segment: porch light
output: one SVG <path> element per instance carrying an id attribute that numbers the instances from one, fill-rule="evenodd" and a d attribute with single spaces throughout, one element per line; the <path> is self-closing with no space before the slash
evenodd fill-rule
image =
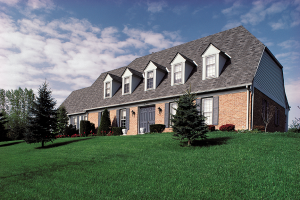
<path id="1" fill-rule="evenodd" d="M 162 108 L 158 107 L 159 113 L 160 115 L 162 111 Z"/>
<path id="2" fill-rule="evenodd" d="M 135 116 L 135 111 L 132 110 L 131 113 L 132 111 L 132 116 Z"/>

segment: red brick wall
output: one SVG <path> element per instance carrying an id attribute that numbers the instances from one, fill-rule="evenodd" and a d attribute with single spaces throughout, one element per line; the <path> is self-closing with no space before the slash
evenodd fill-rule
<path id="1" fill-rule="evenodd" d="M 274 113 L 267 128 L 268 133 L 269 132 L 273 132 L 277 131 L 284 132 L 285 130 L 285 119 L 286 121 L 285 113 L 285 109 L 282 107 L 277 103 L 262 93 L 262 92 L 255 88 L 254 95 L 254 100 L 253 119 L 253 127 L 254 129 L 258 127 L 259 126 L 265 126 L 264 122 L 263 121 L 261 112 L 262 106 L 262 101 L 264 98 L 268 102 L 270 107 L 273 106 L 277 107 L 280 111 L 279 118 L 279 126 L 276 126 L 275 123 Z"/>
<path id="2" fill-rule="evenodd" d="M 109 112 L 110 116 L 111 126 L 113 127 L 117 127 L 117 126 L 116 111 L 118 110 L 110 110 Z"/>
<path id="3" fill-rule="evenodd" d="M 93 112 L 95 113 L 89 113 L 88 116 L 88 121 L 90 121 L 90 122 L 95 124 L 95 128 L 99 127 L 98 126 L 98 112 Z"/>
<path id="4" fill-rule="evenodd" d="M 130 110 L 130 116 L 128 116 L 129 120 L 129 130 L 127 131 L 127 135 L 137 135 L 138 133 L 138 119 L 139 115 L 138 111 L 138 107 L 131 107 Z M 135 115 L 132 115 L 132 109 L 135 113 Z"/>
<path id="5" fill-rule="evenodd" d="M 247 92 L 241 92 L 239 93 L 227 94 L 219 96 L 219 125 L 215 127 L 218 129 L 221 125 L 230 124 L 234 124 L 236 130 L 242 129 L 246 129 L 247 103 Z"/>

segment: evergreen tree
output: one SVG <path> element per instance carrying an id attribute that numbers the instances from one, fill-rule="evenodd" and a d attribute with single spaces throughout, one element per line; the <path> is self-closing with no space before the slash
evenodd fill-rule
<path id="1" fill-rule="evenodd" d="M 7 123 L 7 119 L 3 111 L 1 112 L 0 113 L 0 141 L 5 141 L 7 138 L 7 131 L 4 125 Z"/>
<path id="2" fill-rule="evenodd" d="M 107 109 L 106 107 L 103 113 L 101 118 L 100 125 L 98 128 L 98 130 L 97 134 L 100 135 L 104 136 L 109 133 L 109 132 L 111 128 L 111 122 L 108 110 Z"/>
<path id="3" fill-rule="evenodd" d="M 68 126 L 69 118 L 67 115 L 67 113 L 66 109 L 64 105 L 62 105 L 62 107 L 61 105 L 57 111 L 56 120 L 57 124 L 56 125 L 56 129 L 55 133 L 58 134 L 63 135 L 67 126 Z"/>
<path id="4" fill-rule="evenodd" d="M 47 89 L 48 85 L 45 81 L 42 86 L 39 88 L 38 95 L 38 96 L 35 102 L 34 100 L 33 106 L 30 113 L 30 132 L 26 134 L 25 141 L 28 143 L 37 143 L 41 142 L 43 148 L 45 142 L 53 141 L 55 139 L 54 128 L 55 130 L 56 121 L 55 117 L 56 113 L 55 107 L 56 103 L 54 99 L 51 95 L 52 92 Z"/>
<path id="5" fill-rule="evenodd" d="M 196 99 L 195 95 L 191 94 L 190 90 L 187 90 L 185 94 L 180 97 L 177 101 L 178 107 L 176 110 L 176 114 L 172 115 L 172 119 L 171 120 L 173 124 L 172 129 L 173 127 L 174 135 L 175 139 L 185 140 L 186 138 L 188 141 L 188 146 L 190 146 L 193 140 L 197 139 L 198 138 L 205 139 L 207 138 L 206 134 L 208 131 L 207 126 L 205 123 L 205 117 L 197 110 L 197 106 L 195 103 Z"/>

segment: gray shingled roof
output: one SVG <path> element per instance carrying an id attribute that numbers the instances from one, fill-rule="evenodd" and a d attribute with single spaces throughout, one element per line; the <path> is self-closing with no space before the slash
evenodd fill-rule
<path id="1" fill-rule="evenodd" d="M 127 66 L 110 71 L 108 73 L 116 76 L 121 77 L 125 69 L 129 68 L 136 73 L 142 74 L 145 67 L 151 60 L 161 66 L 166 67 L 171 71 L 170 62 L 178 52 L 179 53 L 196 62 L 198 66 L 194 68 L 189 78 L 185 84 L 171 86 L 171 78 L 170 73 L 166 73 L 162 81 L 155 90 L 144 91 L 144 79 L 140 84 L 130 95 L 122 95 L 122 91 L 120 88 L 113 97 L 108 99 L 103 99 L 103 80 L 107 72 L 101 74 L 93 84 L 89 87 L 78 90 L 72 92 L 63 103 L 66 107 L 69 114 L 76 113 L 80 113 L 87 109 L 127 103 L 137 101 L 183 94 L 191 85 L 191 92 L 202 92 L 252 83 L 255 73 L 265 46 L 247 30 L 241 26 L 189 42 L 167 49 L 138 58 L 133 61 Z M 218 78 L 212 79 L 202 80 L 202 54 L 211 43 L 222 51 L 232 56 L 226 63 L 221 74 Z"/>

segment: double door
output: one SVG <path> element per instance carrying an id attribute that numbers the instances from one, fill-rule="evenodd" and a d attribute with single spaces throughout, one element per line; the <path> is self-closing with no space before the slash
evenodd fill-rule
<path id="1" fill-rule="evenodd" d="M 147 106 L 149 107 L 144 107 L 140 108 L 140 112 L 139 127 L 141 128 L 145 128 L 145 133 L 148 132 L 150 132 L 150 126 L 151 124 L 155 124 L 155 106 Z"/>

